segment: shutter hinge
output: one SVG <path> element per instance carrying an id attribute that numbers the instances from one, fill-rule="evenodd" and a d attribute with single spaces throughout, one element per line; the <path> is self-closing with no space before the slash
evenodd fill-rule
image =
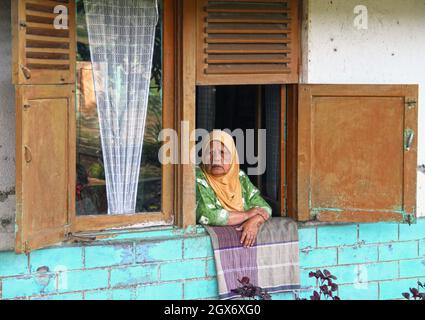
<path id="1" fill-rule="evenodd" d="M 27 25 L 26 21 L 20 21 L 19 25 L 21 26 L 19 27 L 26 28 L 27 26 Z"/>
<path id="2" fill-rule="evenodd" d="M 416 107 L 417 105 L 417 101 L 414 99 L 406 99 L 405 104 L 405 105 L 408 109 L 412 109 Z"/>

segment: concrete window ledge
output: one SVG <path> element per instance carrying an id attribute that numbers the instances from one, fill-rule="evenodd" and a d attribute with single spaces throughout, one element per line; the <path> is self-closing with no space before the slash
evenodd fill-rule
<path id="1" fill-rule="evenodd" d="M 206 232 L 202 226 L 198 225 L 184 229 L 174 226 L 161 226 L 144 228 L 134 229 L 114 229 L 97 232 L 85 232 L 76 234 L 76 236 L 87 237 L 96 237 L 96 240 L 87 242 L 81 241 L 87 245 L 101 243 L 109 242 L 136 241 L 141 242 L 145 240 L 148 241 L 157 241 L 188 237 L 205 236 Z"/>

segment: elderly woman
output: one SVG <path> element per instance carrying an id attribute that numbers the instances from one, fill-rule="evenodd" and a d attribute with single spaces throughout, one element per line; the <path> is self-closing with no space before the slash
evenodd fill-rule
<path id="1" fill-rule="evenodd" d="M 239 167 L 239 160 L 237 151 L 232 137 L 223 131 L 219 130 L 213 130 L 204 140 L 203 146 L 202 165 L 196 169 L 197 193 L 197 219 L 199 223 L 212 226 L 239 226 L 237 230 L 242 231 L 241 242 L 245 247 L 250 247 L 254 245 L 259 229 L 271 216 L 272 211 L 271 208 L 261 196 L 259 191 L 250 181 L 248 177 Z"/>

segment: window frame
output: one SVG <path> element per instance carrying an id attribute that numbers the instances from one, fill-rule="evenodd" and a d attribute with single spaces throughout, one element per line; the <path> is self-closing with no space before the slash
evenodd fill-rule
<path id="1" fill-rule="evenodd" d="M 174 205 L 175 193 L 175 181 L 176 169 L 174 164 L 162 164 L 162 179 L 161 208 L 161 212 L 142 212 L 133 214 L 111 215 L 77 215 L 75 203 L 75 195 L 70 200 L 72 203 L 70 213 L 70 222 L 72 233 L 98 231 L 117 228 L 127 227 L 132 228 L 145 226 L 172 225 L 174 221 L 175 209 Z M 175 35 L 177 22 L 176 18 L 177 8 L 174 0 L 163 0 L 163 60 L 162 64 L 163 68 L 162 72 L 163 78 L 163 112 L 162 116 L 163 128 L 175 128 L 175 111 L 179 107 L 175 104 L 176 84 L 176 66 L 175 61 L 176 57 L 177 39 Z M 71 161 L 76 162 L 76 130 L 73 130 L 73 135 L 72 140 L 75 144 L 69 147 L 75 151 L 71 153 Z M 75 190 L 75 178 L 70 181 L 73 190 Z"/>

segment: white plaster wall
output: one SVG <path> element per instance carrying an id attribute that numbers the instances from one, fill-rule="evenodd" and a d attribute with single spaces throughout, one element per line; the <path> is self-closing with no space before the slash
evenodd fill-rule
<path id="1" fill-rule="evenodd" d="M 14 237 L 15 213 L 15 121 L 14 98 L 14 88 L 11 82 L 11 42 L 10 19 L 10 0 L 0 0 L 0 250 L 13 248 Z"/>
<path id="2" fill-rule="evenodd" d="M 303 28 L 303 67 L 302 82 L 307 83 L 350 84 L 354 83 L 369 84 L 419 84 L 420 88 L 419 99 L 419 137 L 418 164 L 425 164 L 425 102 L 421 101 L 425 98 L 425 0 L 420 0 L 305 0 Z M 358 5 L 365 5 L 368 10 L 368 30 L 358 30 L 354 25 L 355 14 L 353 9 Z M 418 215 L 425 216 L 425 174 L 418 172 Z"/>

